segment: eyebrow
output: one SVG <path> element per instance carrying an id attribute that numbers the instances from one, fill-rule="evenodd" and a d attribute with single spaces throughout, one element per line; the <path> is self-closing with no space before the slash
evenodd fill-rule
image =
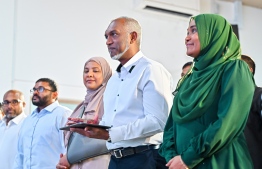
<path id="1" fill-rule="evenodd" d="M 191 25 L 193 26 L 190 26 L 187 30 L 191 29 L 197 26 L 195 25 Z"/>
<path id="2" fill-rule="evenodd" d="M 109 31 L 106 30 L 104 35 L 106 36 L 107 35 L 111 33 L 112 31 L 113 30 Z"/>
<path id="3" fill-rule="evenodd" d="M 106 30 L 105 35 L 106 36 L 108 34 L 114 33 L 118 33 L 119 32 L 115 29 L 113 30 L 112 30 L 108 32 Z"/>

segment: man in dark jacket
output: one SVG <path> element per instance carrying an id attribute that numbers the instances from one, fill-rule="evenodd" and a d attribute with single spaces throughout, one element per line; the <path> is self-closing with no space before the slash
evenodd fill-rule
<path id="1" fill-rule="evenodd" d="M 250 112 L 246 126 L 246 127 L 244 132 L 246 137 L 247 143 L 252 160 L 254 165 L 254 169 L 262 169 L 262 162 L 261 158 L 262 154 L 262 88 L 256 86 L 250 111 Z M 247 63 L 254 76 L 255 73 L 255 63 L 249 56 L 243 55 L 241 57 L 242 61 L 243 60 Z"/>

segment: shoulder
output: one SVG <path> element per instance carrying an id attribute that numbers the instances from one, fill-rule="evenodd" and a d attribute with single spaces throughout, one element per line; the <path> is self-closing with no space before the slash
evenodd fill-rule
<path id="1" fill-rule="evenodd" d="M 56 113 L 61 114 L 66 114 L 70 115 L 72 112 L 72 110 L 66 107 L 59 104 L 54 110 Z"/>
<path id="2" fill-rule="evenodd" d="M 221 83 L 223 87 L 228 88 L 234 88 L 240 90 L 241 90 L 242 87 L 242 91 L 247 90 L 244 92 L 248 93 L 249 92 L 253 93 L 254 91 L 254 85 L 255 87 L 253 76 L 247 64 L 242 60 L 231 60 L 221 65 L 221 69 L 218 69 L 219 72 L 216 73 L 221 74 Z"/>
<path id="3" fill-rule="evenodd" d="M 231 60 L 227 61 L 224 65 L 226 69 L 237 69 L 241 68 L 243 70 L 249 70 L 248 66 L 245 61 L 241 60 L 242 59 L 238 59 L 236 60 Z"/>
<path id="4" fill-rule="evenodd" d="M 261 100 L 261 107 L 262 105 L 262 88 L 260 87 L 255 87 L 254 98 L 258 98 L 256 99 Z"/>
<path id="5" fill-rule="evenodd" d="M 145 56 L 144 55 L 141 59 L 140 63 L 139 61 L 139 66 L 143 66 L 145 68 L 146 72 L 151 73 L 155 73 L 153 74 L 159 73 L 163 75 L 163 74 L 171 77 L 171 74 L 170 73 L 161 63 L 154 60 L 150 59 Z"/>
<path id="6" fill-rule="evenodd" d="M 248 65 L 242 60 L 239 59 L 235 60 L 231 60 L 227 62 L 224 65 L 223 63 L 223 68 L 222 68 L 224 76 L 228 77 L 233 76 L 240 76 L 244 78 L 252 78 L 252 74 L 250 70 L 249 69 Z"/>
<path id="7" fill-rule="evenodd" d="M 251 112 L 258 112 L 262 116 L 261 112 L 262 108 L 262 88 L 260 87 L 256 87 L 255 90 L 253 97 L 252 105 L 251 110 Z"/>
<path id="8" fill-rule="evenodd" d="M 140 62 L 144 65 L 158 67 L 163 67 L 163 65 L 161 63 L 151 59 L 145 56 L 143 56 L 142 58 L 141 56 Z"/>
<path id="9" fill-rule="evenodd" d="M 260 93 L 262 93 L 262 87 L 256 87 L 255 90 L 255 92 Z"/>

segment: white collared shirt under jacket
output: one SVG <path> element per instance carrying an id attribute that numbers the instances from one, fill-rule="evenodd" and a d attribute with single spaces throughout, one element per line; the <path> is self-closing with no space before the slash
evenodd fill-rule
<path id="1" fill-rule="evenodd" d="M 18 148 L 18 154 L 15 161 L 15 169 L 54 169 L 59 160 L 60 153 L 65 153 L 64 139 L 63 134 L 63 130 L 59 130 L 59 128 L 64 127 L 67 121 L 69 116 L 71 115 L 72 111 L 67 108 L 63 106 L 59 105 L 58 100 L 43 109 L 39 113 L 37 109 L 36 109 L 25 119 L 23 124 L 19 133 Z"/>
<path id="2" fill-rule="evenodd" d="M 140 51 L 134 56 L 123 66 L 120 65 L 108 82 L 104 95 L 104 108 L 105 112 L 101 122 L 99 124 L 113 127 L 108 131 L 111 139 L 111 143 L 107 142 L 107 148 L 111 150 L 122 147 L 134 147 L 142 145 L 155 144 L 162 144 L 162 136 L 168 115 L 172 105 L 173 98 L 172 93 L 173 83 L 171 74 L 159 63 L 148 58 L 143 55 Z"/>
<path id="3" fill-rule="evenodd" d="M 6 123 L 6 119 L 5 115 L 0 123 L 0 164 L 2 169 L 12 169 L 17 151 L 18 133 L 20 129 L 22 123 L 26 117 L 25 113 L 23 112 L 8 122 L 7 126 Z"/>

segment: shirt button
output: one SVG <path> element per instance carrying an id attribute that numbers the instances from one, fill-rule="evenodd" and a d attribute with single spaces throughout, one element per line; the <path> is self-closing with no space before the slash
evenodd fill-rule
<path id="1" fill-rule="evenodd" d="M 116 112 L 116 110 L 113 111 Z"/>
<path id="2" fill-rule="evenodd" d="M 122 78 L 121 81 L 124 81 Z"/>
<path id="3" fill-rule="evenodd" d="M 119 95 L 120 94 L 116 95 L 119 96 Z"/>

